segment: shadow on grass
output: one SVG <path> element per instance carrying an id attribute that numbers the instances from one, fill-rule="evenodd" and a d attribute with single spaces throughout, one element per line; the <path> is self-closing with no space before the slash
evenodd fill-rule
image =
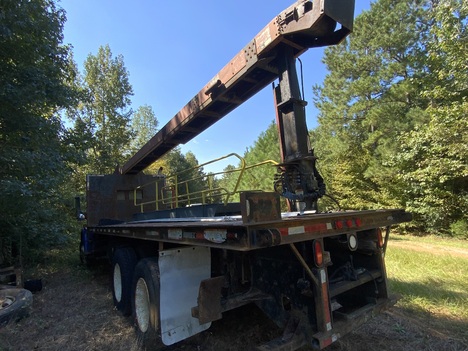
<path id="1" fill-rule="evenodd" d="M 410 317 L 415 318 L 422 323 L 456 339 L 468 345 L 468 314 L 467 310 L 468 292 L 456 292 L 445 288 L 442 281 L 425 284 L 413 282 L 403 282 L 393 279 L 389 279 L 390 290 L 397 293 L 401 294 L 402 298 L 398 304 Z M 459 315 L 456 314 L 458 309 Z M 421 302 L 420 304 L 415 302 Z"/>

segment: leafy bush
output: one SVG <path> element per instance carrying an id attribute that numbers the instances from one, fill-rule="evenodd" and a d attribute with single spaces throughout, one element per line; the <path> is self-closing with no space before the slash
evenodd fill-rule
<path id="1" fill-rule="evenodd" d="M 453 237 L 460 239 L 468 239 L 468 222 L 464 219 L 456 221 L 450 225 L 450 231 Z"/>

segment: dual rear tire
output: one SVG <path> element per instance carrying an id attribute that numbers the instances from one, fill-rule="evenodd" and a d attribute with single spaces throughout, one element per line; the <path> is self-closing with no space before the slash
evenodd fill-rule
<path id="1" fill-rule="evenodd" d="M 157 259 L 151 258 L 147 258 L 142 260 L 136 265 L 133 280 L 133 292 L 132 305 L 133 317 L 136 329 L 138 341 L 140 345 L 152 345 L 154 347 L 160 344 L 160 316 L 159 312 L 160 298 L 160 287 L 159 283 L 160 279 L 159 270 Z"/>
<path id="2" fill-rule="evenodd" d="M 124 316 L 132 315 L 135 324 L 138 342 L 142 346 L 153 345 L 155 348 L 160 342 L 160 326 L 159 303 L 160 279 L 159 268 L 157 258 L 146 258 L 139 260 L 133 248 L 124 247 L 115 249 L 112 259 L 112 289 L 114 305 Z"/>
<path id="3" fill-rule="evenodd" d="M 112 274 L 112 287 L 114 306 L 125 316 L 131 315 L 131 303 L 132 285 L 134 270 L 137 263 L 137 256 L 134 250 L 128 247 L 124 247 L 122 248 L 117 248 L 114 252 L 112 259 L 112 265 L 113 269 Z"/>

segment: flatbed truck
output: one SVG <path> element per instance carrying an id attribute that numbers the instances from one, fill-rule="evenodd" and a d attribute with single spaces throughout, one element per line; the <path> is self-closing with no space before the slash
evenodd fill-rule
<path id="1" fill-rule="evenodd" d="M 306 345 L 322 350 L 376 314 L 392 306 L 397 301 L 388 291 L 385 263 L 385 252 L 391 226 L 411 220 L 411 214 L 402 209 L 320 212 L 318 202 L 326 193 L 324 181 L 316 167 L 316 158 L 310 145 L 305 116 L 305 102 L 302 98 L 296 70 L 296 59 L 309 48 L 340 44 L 353 29 L 354 0 L 299 0 L 283 11 L 269 23 L 185 106 L 132 157 L 112 175 L 87 175 L 86 224 L 81 233 L 80 256 L 87 263 L 105 255 L 112 262 L 112 288 L 114 305 L 122 314 L 133 316 L 139 340 L 149 349 L 156 344 L 172 345 L 207 329 L 227 311 L 249 304 L 255 304 L 285 332 L 280 337 L 258 346 L 258 350 L 295 350 Z M 190 181 L 176 175 L 146 174 L 142 171 L 175 147 L 190 140 L 271 83 L 273 83 L 281 162 L 267 161 L 278 170 L 272 182 L 272 191 L 228 190 L 211 185 L 205 190 L 190 191 Z M 240 161 L 239 177 L 249 168 L 239 156 Z M 239 201 L 229 202 L 238 195 Z"/>

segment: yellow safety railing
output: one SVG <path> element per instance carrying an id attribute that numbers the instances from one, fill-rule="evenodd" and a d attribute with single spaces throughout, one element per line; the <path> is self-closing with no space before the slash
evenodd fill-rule
<path id="1" fill-rule="evenodd" d="M 242 178 L 247 170 L 265 165 L 277 165 L 278 163 L 272 160 L 267 160 L 253 165 L 247 166 L 244 158 L 235 153 L 232 153 L 227 155 L 202 164 L 165 177 L 159 177 L 155 181 L 139 186 L 134 189 L 134 205 L 140 207 L 140 212 L 144 212 L 145 205 L 147 210 L 154 210 L 169 209 L 197 204 L 204 204 L 218 202 L 228 203 L 232 196 L 239 192 L 239 187 Z M 206 174 L 201 172 L 198 176 L 196 171 L 206 166 L 231 157 L 236 157 L 240 162 L 240 167 L 218 172 Z M 234 188 L 230 191 L 223 187 L 215 186 L 215 177 L 231 173 L 238 173 Z M 145 188 L 150 188 L 154 186 L 154 198 L 150 200 L 140 201 L 137 195 L 138 191 L 143 192 Z M 206 184 L 208 188 L 194 190 L 190 188 L 198 182 Z M 184 179 L 187 175 L 193 175 L 188 179 Z"/>

